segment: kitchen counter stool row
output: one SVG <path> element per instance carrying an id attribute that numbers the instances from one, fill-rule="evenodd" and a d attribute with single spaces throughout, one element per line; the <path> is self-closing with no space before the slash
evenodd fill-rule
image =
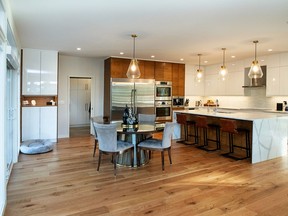
<path id="1" fill-rule="evenodd" d="M 246 159 L 251 157 L 250 125 L 246 125 L 241 122 L 232 119 L 220 118 L 215 118 L 197 115 L 193 116 L 186 114 L 181 113 L 177 113 L 176 116 L 177 123 L 181 125 L 181 134 L 184 133 L 184 139 L 180 139 L 178 142 L 180 143 L 196 145 L 197 147 L 206 151 L 215 151 L 220 150 L 224 151 L 223 147 L 226 146 L 227 151 L 221 155 L 235 159 Z M 245 155 L 238 150 L 236 154 L 235 148 L 240 149 L 245 151 Z M 228 142 L 226 142 L 224 138 L 225 134 L 228 136 Z M 189 137 L 194 137 L 194 142 L 189 141 Z M 204 142 L 201 145 L 200 141 Z M 214 146 L 211 145 L 215 142 Z"/>

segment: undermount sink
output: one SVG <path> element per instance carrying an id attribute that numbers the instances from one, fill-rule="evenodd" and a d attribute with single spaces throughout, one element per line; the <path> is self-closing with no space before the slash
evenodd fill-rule
<path id="1" fill-rule="evenodd" d="M 217 113 L 221 113 L 230 114 L 235 112 L 229 111 L 220 111 L 222 110 L 218 111 L 220 110 L 216 111 Z"/>

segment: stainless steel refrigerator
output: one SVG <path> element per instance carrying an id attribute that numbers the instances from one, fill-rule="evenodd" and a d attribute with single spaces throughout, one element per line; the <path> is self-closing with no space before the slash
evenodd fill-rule
<path id="1" fill-rule="evenodd" d="M 154 100 L 155 90 L 155 79 L 129 79 L 115 78 L 111 80 L 111 92 L 110 90 L 111 96 L 111 112 L 110 116 L 111 120 L 122 120 L 124 110 L 126 106 L 132 107 L 136 114 L 142 113 L 143 114 L 154 114 L 155 112 Z"/>

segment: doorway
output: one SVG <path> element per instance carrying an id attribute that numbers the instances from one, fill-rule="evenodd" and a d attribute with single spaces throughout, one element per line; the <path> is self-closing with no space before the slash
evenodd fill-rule
<path id="1" fill-rule="evenodd" d="M 14 155 L 16 151 L 17 153 L 18 143 L 18 129 L 17 131 L 18 125 L 18 96 L 17 98 L 18 90 L 18 76 L 17 71 L 11 68 L 7 68 L 6 77 L 6 81 L 5 110 L 6 108 L 5 115 L 5 141 L 6 149 L 5 147 L 6 163 L 6 178 L 8 181 L 11 171 L 14 160 Z"/>
<path id="2" fill-rule="evenodd" d="M 91 106 L 91 77 L 70 77 L 70 118 L 69 116 L 70 122 L 69 126 L 70 128 L 70 132 L 69 136 L 72 137 L 86 136 L 90 136 L 90 128 Z"/>

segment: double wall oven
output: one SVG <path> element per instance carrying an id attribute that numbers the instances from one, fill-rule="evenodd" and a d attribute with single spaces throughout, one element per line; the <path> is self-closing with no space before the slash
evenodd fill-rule
<path id="1" fill-rule="evenodd" d="M 168 120 L 168 121 L 172 119 L 172 82 L 166 81 L 156 81 L 155 84 L 155 108 L 156 120 Z"/>

